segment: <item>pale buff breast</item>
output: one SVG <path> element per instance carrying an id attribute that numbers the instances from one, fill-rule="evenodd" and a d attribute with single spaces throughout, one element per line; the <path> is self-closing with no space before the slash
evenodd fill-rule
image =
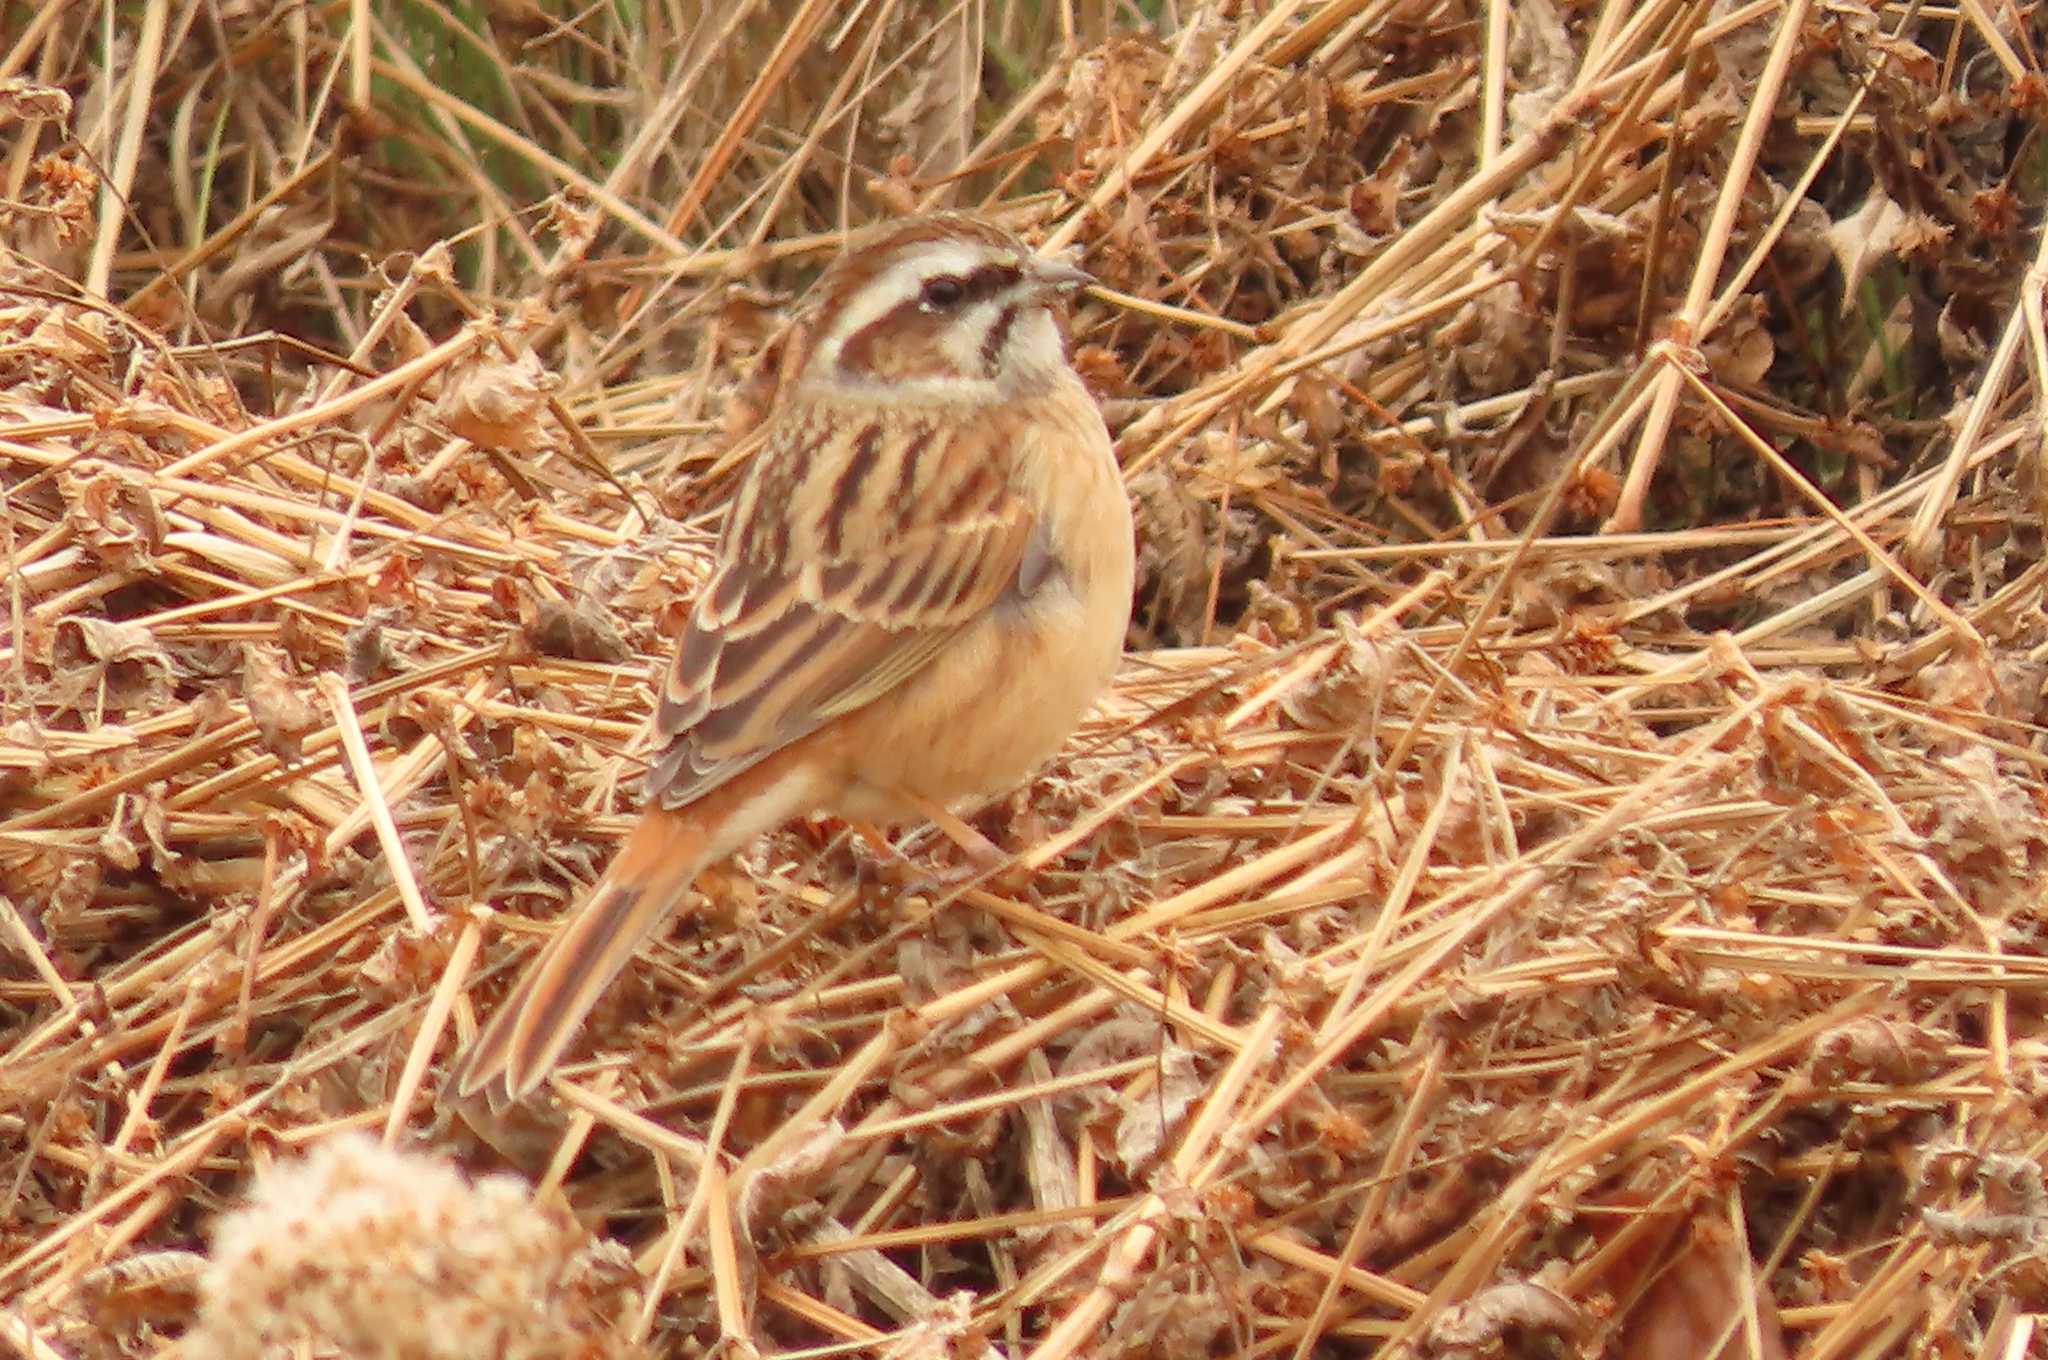
<path id="1" fill-rule="evenodd" d="M 1055 562 L 1042 588 L 999 606 L 958 635 L 931 664 L 858 716 L 880 738 L 871 745 L 850 734 L 844 747 L 857 789 L 849 816 L 898 821 L 907 815 L 887 791 L 906 788 L 920 798 L 947 805 L 1016 788 L 1058 750 L 1114 677 L 1128 623 L 1134 566 L 1131 512 L 1107 437 L 1092 401 L 1075 381 L 1041 412 L 1046 437 L 1022 449 L 1015 470 L 1020 492 L 1042 508 L 1043 545 Z"/>

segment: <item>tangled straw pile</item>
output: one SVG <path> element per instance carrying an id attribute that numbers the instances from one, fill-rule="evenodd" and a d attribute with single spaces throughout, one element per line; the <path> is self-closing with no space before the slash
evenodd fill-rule
<path id="1" fill-rule="evenodd" d="M 25 1356 L 190 1355 L 208 1336 L 337 1353 L 697 1353 L 724 1339 L 770 1354 L 1628 1354 L 2025 1354 L 2043 1298 L 2044 912 L 2039 399 L 2048 371 L 2033 247 L 2043 34 L 1978 7 L 1427 5 L 1388 0 L 1196 5 L 1166 38 L 1058 25 L 1058 8 L 795 5 L 696 25 L 680 4 L 421 36 L 354 4 L 269 21 L 228 7 L 146 0 L 132 34 L 61 2 L 0 33 L 0 116 L 27 130 L 0 166 L 0 565 L 0 1339 Z M 614 988 L 549 1102 L 478 1137 L 436 1099 L 447 1060 L 629 823 L 649 695 L 745 449 L 718 434 L 786 308 L 853 218 L 951 198 L 1077 250 L 1107 287 L 1076 316 L 1076 358 L 1105 397 L 1142 524 L 1144 586 L 1132 653 L 1110 701 L 1055 764 L 986 823 L 1032 872 L 1028 895 L 891 882 L 831 825 L 788 829 L 706 884 L 706 903 Z M 367 1338 L 352 1320 L 418 1292 L 493 1302 L 493 1327 Z M 494 53 L 517 96 L 502 120 L 464 64 Z M 538 1196 L 452 1174 L 447 1159 L 525 1170 Z M 376 1254 L 301 1250 L 325 1225 L 357 1224 Z M 546 213 L 515 213 L 505 187 L 532 179 Z M 943 872 L 944 845 L 913 831 L 910 856 Z"/>

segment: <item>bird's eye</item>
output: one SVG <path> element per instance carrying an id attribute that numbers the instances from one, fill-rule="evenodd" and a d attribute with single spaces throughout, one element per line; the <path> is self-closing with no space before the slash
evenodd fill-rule
<path id="1" fill-rule="evenodd" d="M 965 294 L 965 286 L 960 279 L 950 276 L 940 276 L 929 280 L 922 286 L 921 301 L 925 309 L 938 310 L 949 308 L 959 303 Z"/>

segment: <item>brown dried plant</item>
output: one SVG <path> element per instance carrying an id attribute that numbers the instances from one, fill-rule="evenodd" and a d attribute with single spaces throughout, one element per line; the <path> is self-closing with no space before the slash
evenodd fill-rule
<path id="1" fill-rule="evenodd" d="M 0 1341 L 29 1357 L 456 1351 L 365 1328 L 363 1307 L 417 1288 L 493 1336 L 584 1353 L 1239 1354 L 2023 1354 L 2039 1309 L 2048 780 L 2044 780 L 2041 516 L 2043 25 L 2025 6 L 1306 0 L 1083 4 L 254 5 L 218 0 L 0 6 Z M 622 978 L 549 1096 L 481 1141 L 436 1101 L 448 1059 L 629 824 L 651 691 L 779 372 L 788 320 L 847 225 L 938 204 L 987 210 L 1096 272 L 1074 351 L 1112 423 L 1144 539 L 1133 648 L 1110 703 L 1035 784 L 982 818 L 1029 872 L 1029 894 L 896 883 L 832 824 L 779 834 L 701 885 L 712 903 Z M 390 1259 L 322 1245 L 345 1221 L 375 1226 Z M 944 843 L 912 831 L 902 847 L 942 882 Z M 447 1167 L 519 1169 L 534 1193 Z"/>

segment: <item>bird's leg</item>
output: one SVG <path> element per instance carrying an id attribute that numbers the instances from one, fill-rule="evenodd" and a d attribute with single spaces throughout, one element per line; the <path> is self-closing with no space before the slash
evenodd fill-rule
<path id="1" fill-rule="evenodd" d="M 911 805 L 964 853 L 976 871 L 994 875 L 1014 866 L 1012 856 L 970 824 L 941 805 L 921 799 L 912 799 Z"/>
<path id="2" fill-rule="evenodd" d="M 900 886 L 910 877 L 925 877 L 923 869 L 912 861 L 894 844 L 883 830 L 869 821 L 847 819 L 844 823 L 854 836 L 879 863 L 876 867 L 885 879 Z"/>
<path id="3" fill-rule="evenodd" d="M 969 876 L 1006 895 L 1020 897 L 1028 892 L 1032 879 L 1030 871 L 1017 863 L 1014 856 L 943 806 L 910 794 L 906 799 L 908 805 L 925 817 L 967 856 L 970 866 Z"/>
<path id="4" fill-rule="evenodd" d="M 945 807 L 913 794 L 897 793 L 904 805 L 927 819 L 965 854 L 969 862 L 964 870 L 935 877 L 914 864 L 873 826 L 853 822 L 855 833 L 889 860 L 916 870 L 915 877 L 945 889 L 973 879 L 1005 893 L 1019 895 L 1030 885 L 1029 873 L 1016 864 L 1013 856 Z"/>

